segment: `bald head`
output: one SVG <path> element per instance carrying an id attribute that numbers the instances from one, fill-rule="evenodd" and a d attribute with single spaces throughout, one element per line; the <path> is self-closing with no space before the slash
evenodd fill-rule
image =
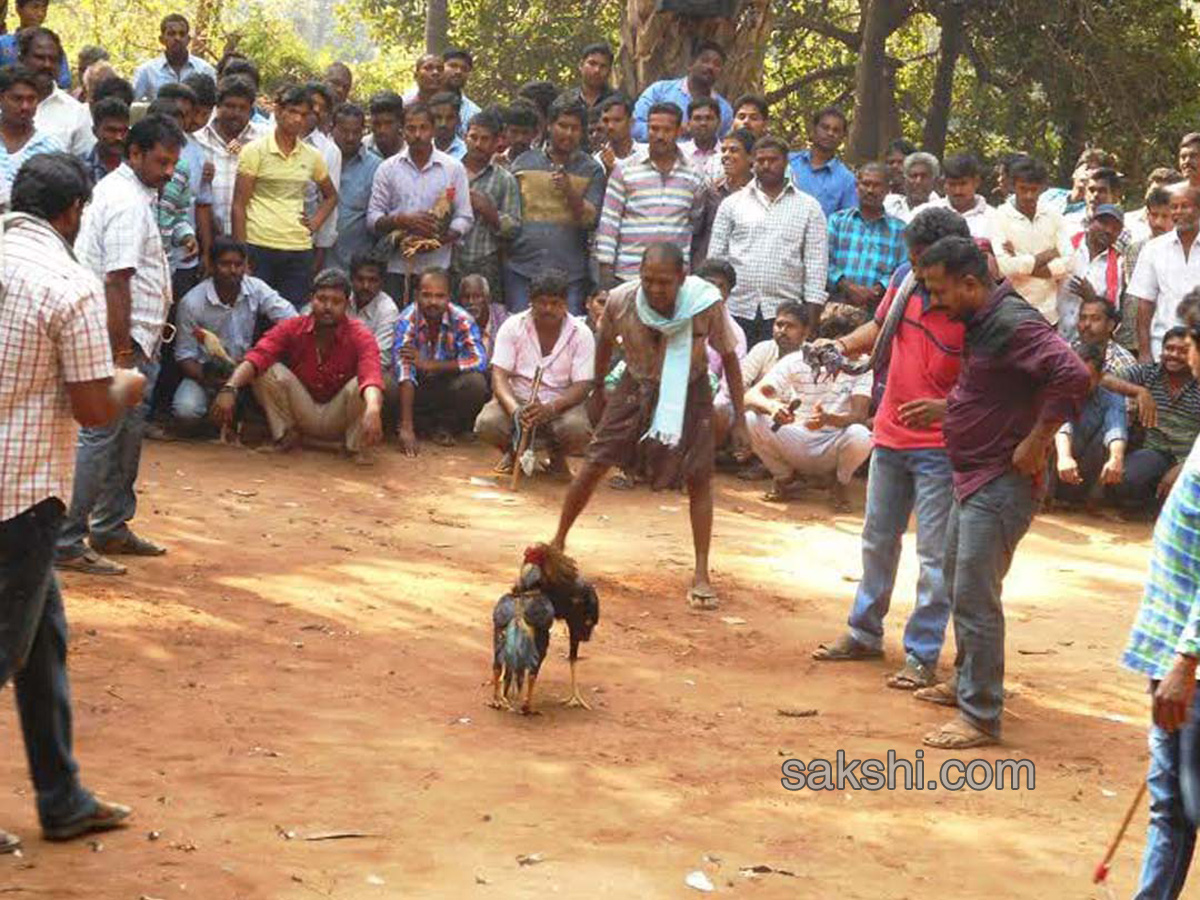
<path id="1" fill-rule="evenodd" d="M 673 243 L 661 243 L 651 245 L 644 253 L 642 266 L 653 264 L 669 264 L 682 271 L 684 267 L 684 259 L 681 249 Z"/>

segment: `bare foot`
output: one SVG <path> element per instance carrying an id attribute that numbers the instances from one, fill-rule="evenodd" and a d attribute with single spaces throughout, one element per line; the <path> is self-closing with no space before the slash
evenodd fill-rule
<path id="1" fill-rule="evenodd" d="M 295 451 L 300 448 L 302 440 L 302 436 L 298 430 L 293 428 L 287 430 L 275 444 L 276 449 L 280 452 L 287 453 Z"/>

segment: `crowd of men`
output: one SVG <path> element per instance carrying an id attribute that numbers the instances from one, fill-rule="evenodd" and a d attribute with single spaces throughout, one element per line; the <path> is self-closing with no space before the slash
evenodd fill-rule
<path id="1" fill-rule="evenodd" d="M 835 107 L 814 112 L 802 150 L 775 135 L 768 101 L 750 93 L 730 102 L 716 90 L 726 53 L 712 42 L 696 45 L 687 71 L 632 96 L 612 87 L 613 50 L 603 43 L 583 48 L 577 84 L 527 83 L 497 106 L 471 100 L 472 54 L 462 48 L 418 59 L 411 90 L 355 97 L 353 70 L 337 62 L 318 80 L 264 93 L 254 61 L 230 52 L 215 66 L 191 53 L 188 20 L 174 13 L 161 21 L 162 53 L 124 79 L 99 46 L 80 50 L 74 81 L 59 37 L 43 26 L 45 0 L 23 0 L 20 32 L 0 39 L 0 198 L 6 210 L 0 311 L 0 439 L 14 467 L 0 492 L 4 591 L 34 585 L 39 610 L 1 626 L 0 682 L 14 673 L 46 837 L 67 837 L 119 823 L 129 809 L 96 800 L 78 784 L 71 755 L 62 609 L 51 567 L 103 576 L 127 571 L 114 557 L 162 556 L 167 549 L 131 529 L 143 437 L 243 436 L 258 424 L 278 452 L 324 443 L 370 465 L 376 446 L 393 440 L 403 454 L 476 437 L 499 451 L 496 469 L 572 477 L 569 457 L 584 456 L 564 499 L 559 545 L 610 468 L 613 488 L 683 489 L 689 494 L 696 563 L 687 601 L 700 610 L 719 603 L 708 574 L 714 467 L 770 482 L 765 498 L 777 502 L 826 484 L 835 510 L 849 508 L 848 484 L 867 469 L 862 578 L 843 634 L 813 651 L 819 661 L 879 658 L 904 533 L 915 511 L 921 576 L 903 640 L 906 658 L 887 685 L 959 711 L 925 743 L 958 750 L 998 741 L 1004 700 L 1003 576 L 1042 499 L 1084 509 L 1185 519 L 1200 482 L 1187 463 L 1200 428 L 1200 257 L 1190 256 L 1200 228 L 1200 132 L 1182 137 L 1177 163 L 1130 187 L 1104 150 L 1085 151 L 1069 188 L 1056 188 L 1038 159 L 1011 153 L 988 169 L 970 153 L 939 159 L 902 140 L 853 169 L 838 157 L 848 121 Z M 1155 809 L 1145 879 L 1177 878 L 1181 771 L 1197 764 L 1176 746 L 1191 698 L 1175 673 L 1194 665 L 1195 616 L 1165 575 L 1152 582 L 1127 663 L 1174 690 L 1158 739 Z M 941 680 L 937 668 L 951 616 L 958 646 L 952 678 Z M 52 358 L 56 373 L 30 373 Z"/>

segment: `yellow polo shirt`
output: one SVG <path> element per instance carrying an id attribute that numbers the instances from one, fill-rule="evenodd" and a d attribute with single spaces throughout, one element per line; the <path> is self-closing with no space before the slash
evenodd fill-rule
<path id="1" fill-rule="evenodd" d="M 309 250 L 313 245 L 312 236 L 300 220 L 304 209 L 305 189 L 308 182 L 319 182 L 328 177 L 327 167 L 319 151 L 299 138 L 291 154 L 285 154 L 278 146 L 273 128 L 270 133 L 246 145 L 240 153 L 237 173 L 255 177 L 255 184 L 246 209 L 246 237 L 249 244 L 280 250 Z"/>

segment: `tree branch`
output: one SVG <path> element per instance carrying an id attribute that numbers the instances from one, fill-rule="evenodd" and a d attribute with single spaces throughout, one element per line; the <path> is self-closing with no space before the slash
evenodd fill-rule
<path id="1" fill-rule="evenodd" d="M 821 68 L 808 73 L 768 93 L 766 97 L 769 103 L 775 103 L 789 96 L 809 84 L 820 81 L 851 75 L 855 72 L 855 64 L 846 64 Z"/>
<path id="2" fill-rule="evenodd" d="M 828 37 L 841 43 L 851 49 L 857 50 L 860 46 L 861 40 L 861 33 L 857 31 L 850 31 L 821 20 L 804 17 L 789 18 L 789 24 L 797 28 L 807 30 Z"/>

